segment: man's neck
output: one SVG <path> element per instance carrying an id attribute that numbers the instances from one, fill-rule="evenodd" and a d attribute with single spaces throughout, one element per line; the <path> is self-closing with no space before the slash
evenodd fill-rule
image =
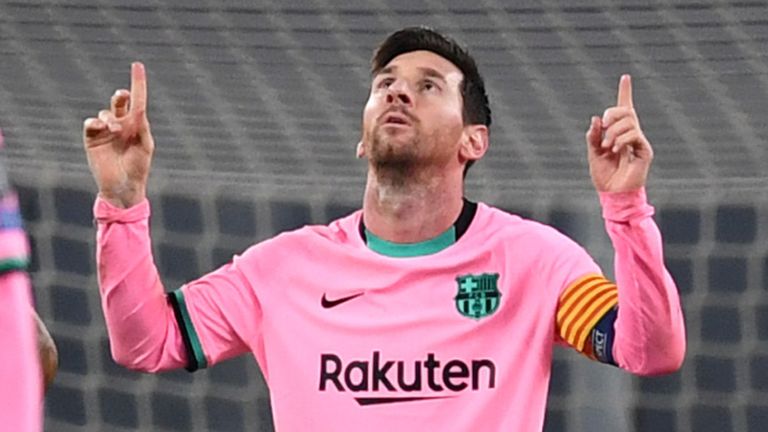
<path id="1" fill-rule="evenodd" d="M 406 179 L 389 177 L 384 173 L 377 173 L 370 169 L 363 204 L 363 214 L 365 227 L 379 238 L 396 243 L 411 243 L 422 242 L 438 236 L 450 228 L 462 210 L 463 179 L 447 177 L 443 174 L 433 175 L 423 173 L 419 176 L 410 176 Z"/>

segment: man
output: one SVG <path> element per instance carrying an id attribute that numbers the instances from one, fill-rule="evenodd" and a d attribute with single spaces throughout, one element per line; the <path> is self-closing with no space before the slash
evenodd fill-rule
<path id="1" fill-rule="evenodd" d="M 4 355 L 0 356 L 0 420 L 2 430 L 26 432 L 42 430 L 41 404 L 43 376 L 40 372 L 39 360 L 35 335 L 35 320 L 36 314 L 32 311 L 30 282 L 26 270 L 29 253 L 29 249 L 19 210 L 18 199 L 9 184 L 3 156 L 3 138 L 0 132 L 0 344 L 6 348 Z"/>
<path id="2" fill-rule="evenodd" d="M 467 168 L 487 152 L 490 113 L 483 83 L 472 57 L 452 40 L 426 28 L 408 28 L 390 35 L 374 53 L 371 92 L 363 113 L 363 132 L 356 154 L 368 160 L 368 175 L 362 210 L 325 226 L 304 227 L 253 246 L 221 268 L 166 295 L 152 261 L 148 224 L 147 178 L 154 144 L 146 114 L 147 98 L 145 69 L 133 63 L 131 90 L 117 90 L 108 109 L 84 122 L 84 146 L 100 192 L 94 207 L 98 228 L 97 258 L 103 306 L 115 360 L 132 369 L 154 371 L 183 367 L 193 370 L 251 351 L 255 356 L 269 385 L 277 431 L 505 430 L 533 431 L 542 429 L 553 344 L 566 343 L 591 358 L 640 374 L 663 374 L 680 368 L 685 352 L 684 328 L 677 290 L 663 263 L 661 239 L 643 190 L 653 153 L 633 110 L 630 77 L 621 77 L 617 106 L 592 119 L 587 136 L 590 171 L 601 200 L 606 227 L 616 249 L 617 290 L 582 248 L 551 228 L 463 198 L 463 178 Z"/>

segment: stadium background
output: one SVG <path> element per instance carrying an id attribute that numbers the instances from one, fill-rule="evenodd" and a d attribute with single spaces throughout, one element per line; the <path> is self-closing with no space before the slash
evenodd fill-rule
<path id="1" fill-rule="evenodd" d="M 130 61 L 144 60 L 149 74 L 151 120 L 157 145 L 151 184 L 155 256 L 169 289 L 212 269 L 252 243 L 308 222 L 326 222 L 355 208 L 361 199 L 366 164 L 353 158 L 369 79 L 367 65 L 373 47 L 389 32 L 406 25 L 427 23 L 468 44 L 486 78 L 494 115 L 491 152 L 468 174 L 467 195 L 554 225 L 584 244 L 608 270 L 612 258 L 586 168 L 583 137 L 590 116 L 613 104 L 619 74 L 633 73 L 636 105 L 645 131 L 657 151 L 649 190 L 666 243 L 667 262 L 682 291 L 688 328 L 689 351 L 682 371 L 664 378 L 640 379 L 588 362 L 562 349 L 556 353 L 546 431 L 761 431 L 768 427 L 768 276 L 767 207 L 768 7 L 764 1 L 513 1 L 493 0 L 239 1 L 33 1 L 0 2 L 0 117 L 34 249 L 33 275 L 38 308 L 59 345 L 61 366 L 57 382 L 46 398 L 46 431 L 271 431 L 267 389 L 251 357 L 243 357 L 195 374 L 180 372 L 151 376 L 124 371 L 111 362 L 97 293 L 91 208 L 94 190 L 81 147 L 81 121 L 104 107 L 115 88 L 128 86 Z"/>

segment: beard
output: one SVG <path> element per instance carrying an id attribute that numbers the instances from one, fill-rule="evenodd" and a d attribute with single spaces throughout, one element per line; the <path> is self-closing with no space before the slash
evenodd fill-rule
<path id="1" fill-rule="evenodd" d="M 412 175 L 420 160 L 419 150 L 421 146 L 422 140 L 418 130 L 409 131 L 410 136 L 404 137 L 387 133 L 377 126 L 369 136 L 370 144 L 368 151 L 368 157 L 379 176 L 388 178 L 396 182 L 397 180 L 404 181 Z"/>

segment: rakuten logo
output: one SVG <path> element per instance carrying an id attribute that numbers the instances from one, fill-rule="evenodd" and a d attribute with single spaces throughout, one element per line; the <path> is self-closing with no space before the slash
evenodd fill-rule
<path id="1" fill-rule="evenodd" d="M 409 362 L 402 360 L 382 360 L 379 351 L 374 351 L 371 360 L 356 360 L 345 363 L 338 355 L 329 353 L 320 354 L 320 374 L 319 391 L 327 391 L 334 388 L 338 391 L 363 392 L 386 392 L 379 397 L 356 397 L 358 404 L 367 405 L 444 398 L 469 389 L 473 391 L 495 388 L 496 367 L 492 361 L 487 359 L 473 360 L 468 363 L 458 359 L 453 359 L 444 363 L 436 359 L 434 353 L 428 353 L 426 359 Z M 426 391 L 440 395 L 402 397 L 397 394 Z"/>

